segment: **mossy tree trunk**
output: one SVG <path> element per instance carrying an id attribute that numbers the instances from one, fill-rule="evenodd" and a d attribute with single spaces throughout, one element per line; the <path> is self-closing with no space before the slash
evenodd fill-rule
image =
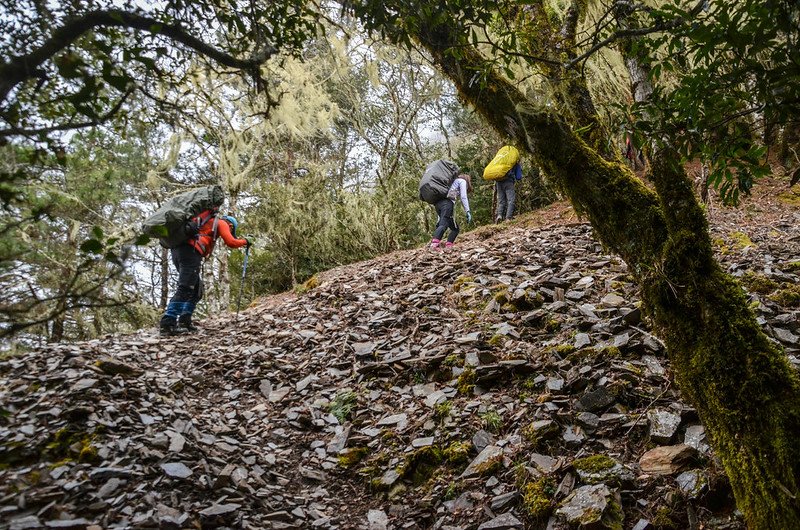
<path id="1" fill-rule="evenodd" d="M 562 189 L 578 212 L 587 216 L 602 242 L 625 260 L 641 285 L 644 303 L 666 343 L 679 386 L 696 407 L 731 481 L 737 501 L 751 529 L 800 528 L 800 446 L 795 439 L 800 432 L 800 381 L 782 351 L 771 343 L 759 327 L 739 285 L 721 270 L 713 257 L 707 225 L 688 178 L 672 152 L 657 153 L 651 176 L 657 191 L 648 190 L 623 164 L 608 161 L 578 137 L 561 116 L 533 107 L 513 85 L 486 66 L 484 58 L 459 37 L 463 32 L 441 23 L 421 24 L 413 37 L 426 47 L 465 100 L 474 106 L 492 126 L 529 152 Z"/>

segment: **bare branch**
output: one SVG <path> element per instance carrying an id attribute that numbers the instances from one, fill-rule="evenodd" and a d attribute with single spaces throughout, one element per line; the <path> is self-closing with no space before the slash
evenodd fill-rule
<path id="1" fill-rule="evenodd" d="M 0 102 L 5 101 L 9 93 L 16 85 L 30 79 L 42 76 L 41 65 L 86 33 L 98 28 L 117 27 L 139 30 L 155 35 L 162 35 L 191 49 L 225 66 L 236 69 L 252 71 L 278 51 L 269 45 L 248 59 L 237 58 L 204 42 L 192 35 L 179 24 L 163 22 L 151 17 L 117 9 L 91 11 L 79 17 L 70 19 L 62 26 L 54 30 L 51 36 L 38 48 L 25 55 L 13 57 L 7 62 L 0 64 Z"/>
<path id="2" fill-rule="evenodd" d="M 128 97 L 133 93 L 134 89 L 129 89 L 106 114 L 94 119 L 76 123 L 67 123 L 46 127 L 34 129 L 21 129 L 13 126 L 8 129 L 0 129 L 0 138 L 11 136 L 31 136 L 45 134 L 57 131 L 75 130 L 100 125 L 106 122 L 117 114 Z"/>
<path id="3" fill-rule="evenodd" d="M 631 37 L 642 36 L 669 30 L 677 28 L 687 20 L 683 18 L 676 18 L 645 28 L 635 28 L 617 31 L 608 37 L 602 40 L 597 42 L 585 52 L 562 65 L 565 69 L 569 69 L 586 59 L 601 49 L 615 41 Z M 706 0 L 699 0 L 697 4 L 688 12 L 689 17 L 692 18 L 700 13 L 704 7 Z"/>

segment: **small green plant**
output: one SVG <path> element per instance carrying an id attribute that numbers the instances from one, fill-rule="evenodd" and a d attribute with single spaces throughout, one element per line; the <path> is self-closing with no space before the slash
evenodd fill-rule
<path id="1" fill-rule="evenodd" d="M 475 384 L 476 374 L 474 370 L 470 367 L 465 369 L 459 377 L 457 383 L 457 389 L 460 394 L 466 395 L 470 394 L 474 388 Z"/>
<path id="2" fill-rule="evenodd" d="M 783 284 L 788 287 L 776 291 L 776 292 L 768 297 L 773 301 L 787 307 L 800 307 L 800 285 Z"/>
<path id="3" fill-rule="evenodd" d="M 329 404 L 328 409 L 331 414 L 338 419 L 340 423 L 344 423 L 350 415 L 357 401 L 357 396 L 354 391 L 346 390 L 338 393 L 332 402 Z"/>
<path id="4" fill-rule="evenodd" d="M 594 455 L 591 456 L 575 460 L 572 465 L 577 470 L 584 471 L 588 473 L 598 473 L 614 467 L 617 463 L 611 458 L 604 455 Z"/>
<path id="5" fill-rule="evenodd" d="M 577 350 L 572 344 L 561 344 L 555 347 L 555 352 L 562 356 L 568 355 Z"/>
<path id="6" fill-rule="evenodd" d="M 418 486 L 424 483 L 434 474 L 436 470 L 443 462 L 443 457 L 441 448 L 436 446 L 428 446 L 419 449 L 407 455 L 404 462 L 397 469 L 398 474 L 403 478 L 411 480 L 414 485 Z"/>
<path id="7" fill-rule="evenodd" d="M 748 271 L 740 277 L 740 281 L 749 291 L 760 294 L 768 294 L 774 291 L 779 287 L 778 283 L 764 275 L 756 273 L 752 271 Z"/>
<path id="8" fill-rule="evenodd" d="M 434 406 L 434 417 L 440 420 L 444 420 L 446 418 L 450 416 L 452 408 L 452 403 L 448 400 L 444 400 Z"/>
<path id="9" fill-rule="evenodd" d="M 411 375 L 412 380 L 414 384 L 423 384 L 427 381 L 427 377 L 426 373 L 422 370 L 414 370 Z"/>
<path id="10" fill-rule="evenodd" d="M 522 436 L 536 449 L 544 445 L 545 442 L 557 436 L 560 431 L 560 428 L 556 422 L 544 422 L 537 427 L 536 422 L 534 422 L 524 427 L 521 432 Z"/>
<path id="11" fill-rule="evenodd" d="M 468 442 L 461 442 L 457 441 L 452 443 L 443 450 L 443 457 L 448 464 L 455 465 L 461 464 L 467 462 L 471 448 L 471 444 Z"/>
<path id="12" fill-rule="evenodd" d="M 542 520 L 549 516 L 553 509 L 556 486 L 553 480 L 546 477 L 542 477 L 535 481 L 524 482 L 520 488 L 522 496 L 521 508 L 528 516 L 536 520 Z"/>
<path id="13" fill-rule="evenodd" d="M 455 366 L 459 366 L 463 364 L 462 357 L 457 354 L 451 354 L 446 357 L 442 363 L 443 366 L 451 367 Z"/>
<path id="14" fill-rule="evenodd" d="M 488 410 L 480 415 L 481 420 L 483 425 L 486 430 L 494 433 L 498 433 L 502 429 L 503 425 L 503 420 L 499 413 L 494 410 Z"/>
<path id="15" fill-rule="evenodd" d="M 465 285 L 469 284 L 474 283 L 474 277 L 465 275 L 457 277 L 453 284 L 453 290 L 457 292 L 461 290 Z"/>
<path id="16" fill-rule="evenodd" d="M 751 239 L 750 239 L 748 235 L 742 232 L 737 231 L 731 233 L 729 237 L 734 243 L 734 247 L 741 249 L 745 248 L 749 246 L 755 246 Z"/>
<path id="17" fill-rule="evenodd" d="M 499 334 L 495 334 L 487 341 L 489 345 L 496 347 L 502 346 L 502 345 L 504 341 L 504 336 Z"/>
<path id="18" fill-rule="evenodd" d="M 369 448 L 362 446 L 347 449 L 340 454 L 338 458 L 338 465 L 344 469 L 350 468 L 357 464 L 369 453 Z"/>
<path id="19" fill-rule="evenodd" d="M 462 491 L 464 486 L 463 482 L 455 480 L 450 482 L 448 486 L 445 490 L 443 496 L 445 500 L 452 500 L 456 498 Z"/>
<path id="20" fill-rule="evenodd" d="M 520 385 L 522 389 L 528 391 L 533 391 L 536 387 L 535 377 L 525 377 L 527 378 L 523 379 Z"/>

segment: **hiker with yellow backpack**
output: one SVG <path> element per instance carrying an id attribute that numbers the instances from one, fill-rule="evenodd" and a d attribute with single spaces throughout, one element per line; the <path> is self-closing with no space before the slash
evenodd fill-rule
<path id="1" fill-rule="evenodd" d="M 515 187 L 517 181 L 522 179 L 522 172 L 519 160 L 519 151 L 512 146 L 503 146 L 497 153 L 494 158 L 486 167 L 483 176 L 485 180 L 495 181 L 495 191 L 497 198 L 497 208 L 494 222 L 499 223 L 505 220 L 510 220 L 513 216 L 516 196 Z"/>

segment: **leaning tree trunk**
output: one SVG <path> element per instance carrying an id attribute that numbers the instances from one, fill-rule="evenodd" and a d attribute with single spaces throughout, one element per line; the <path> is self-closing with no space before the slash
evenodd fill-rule
<path id="1" fill-rule="evenodd" d="M 466 101 L 472 104 L 497 131 L 512 138 L 537 159 L 541 167 L 559 184 L 577 211 L 587 216 L 601 241 L 626 261 L 642 289 L 643 300 L 667 346 L 679 386 L 695 406 L 728 473 L 740 509 L 752 529 L 800 528 L 800 446 L 795 439 L 800 431 L 800 380 L 789 364 L 785 355 L 765 337 L 736 282 L 721 270 L 712 255 L 707 225 L 684 171 L 667 152 L 653 170 L 656 193 L 648 189 L 622 164 L 607 161 L 578 137 L 561 117 L 534 107 L 513 85 L 493 71 L 488 71 L 484 58 L 460 38 L 465 32 L 439 23 L 421 24 L 413 36 L 427 48 Z M 473 82 L 481 74 L 483 83 Z"/>

